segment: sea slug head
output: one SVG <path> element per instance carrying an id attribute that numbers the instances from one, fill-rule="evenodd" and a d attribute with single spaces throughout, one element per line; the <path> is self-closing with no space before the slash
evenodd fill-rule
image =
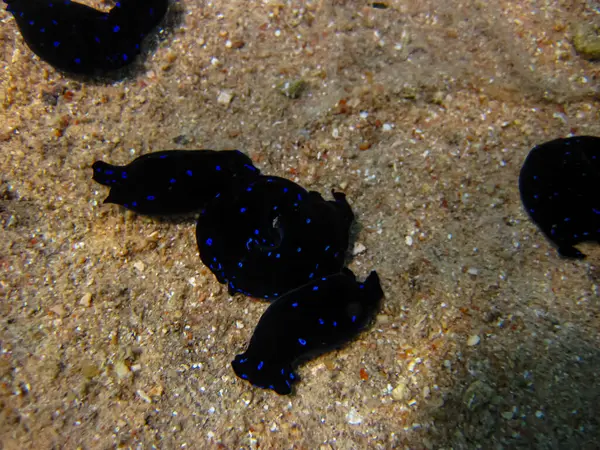
<path id="1" fill-rule="evenodd" d="M 232 362 L 232 366 L 237 376 L 248 381 L 252 384 L 261 388 L 274 390 L 278 395 L 287 395 L 291 393 L 292 389 L 292 384 L 296 381 L 297 377 L 293 372 L 289 364 L 284 364 L 273 361 L 262 360 L 255 357 L 249 356 L 245 353 L 236 356 Z"/>

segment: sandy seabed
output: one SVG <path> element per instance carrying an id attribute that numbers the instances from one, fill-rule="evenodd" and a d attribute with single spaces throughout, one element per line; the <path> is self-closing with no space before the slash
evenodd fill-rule
<path id="1" fill-rule="evenodd" d="M 571 44 L 573 24 L 597 20 L 597 2 L 572 0 L 471 1 L 389 0 L 383 10 L 363 1 L 216 1 L 182 0 L 173 4 L 165 27 L 154 34 L 133 70 L 123 80 L 87 80 L 64 76 L 28 51 L 10 14 L 0 11 L 0 307 L 0 447 L 4 449 L 210 448 L 315 449 L 409 448 L 414 449 L 600 449 L 599 248 L 585 245 L 586 261 L 562 260 L 521 208 L 516 180 L 525 155 L 535 145 L 570 133 L 600 135 L 598 88 L 600 65 L 580 58 Z M 345 191 L 356 215 L 354 255 L 349 265 L 361 278 L 374 268 L 381 276 L 386 298 L 373 326 L 347 346 L 301 365 L 295 395 L 281 396 L 252 387 L 234 376 L 229 361 L 242 351 L 267 303 L 228 293 L 198 259 L 193 219 L 162 221 L 133 214 L 113 205 L 102 205 L 107 189 L 91 181 L 91 164 L 99 159 L 122 165 L 143 153 L 173 148 L 241 149 L 266 173 L 286 177 L 326 195 L 332 188 Z M 281 86 L 301 81 L 306 85 L 296 98 Z M 108 8 L 111 4 L 88 0 L 89 5 Z"/>

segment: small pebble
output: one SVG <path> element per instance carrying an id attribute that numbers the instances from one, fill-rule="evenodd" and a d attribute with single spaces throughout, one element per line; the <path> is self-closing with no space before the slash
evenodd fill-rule
<path id="1" fill-rule="evenodd" d="M 147 403 L 151 403 L 152 401 L 150 397 L 142 390 L 140 389 L 141 390 L 137 390 L 136 392 L 141 399 L 145 402 Z"/>
<path id="2" fill-rule="evenodd" d="M 279 89 L 280 93 L 289 98 L 294 99 L 299 98 L 301 94 L 307 86 L 306 82 L 302 79 L 286 81 L 279 85 Z"/>
<path id="3" fill-rule="evenodd" d="M 506 420 L 511 420 L 514 416 L 514 412 L 512 411 L 506 411 L 501 413 L 502 417 Z"/>
<path id="4" fill-rule="evenodd" d="M 406 245 L 411 246 L 412 246 L 413 242 L 413 238 L 411 236 L 407 236 L 406 235 L 405 240 Z"/>
<path id="5" fill-rule="evenodd" d="M 92 294 L 88 292 L 83 295 L 79 302 L 80 305 L 86 307 L 90 307 L 91 305 L 92 298 Z"/>
<path id="6" fill-rule="evenodd" d="M 187 136 L 184 133 L 173 138 L 173 143 L 184 146 L 189 144 L 191 143 L 191 139 Z"/>
<path id="7" fill-rule="evenodd" d="M 134 268 L 140 272 L 143 272 L 145 268 L 144 262 L 138 261 L 133 264 Z"/>
<path id="8" fill-rule="evenodd" d="M 411 372 L 413 372 L 414 371 L 416 366 L 422 363 L 422 359 L 418 357 L 409 362 L 407 366 L 407 370 Z"/>
<path id="9" fill-rule="evenodd" d="M 118 378 L 123 379 L 128 377 L 132 374 L 129 368 L 124 361 L 117 361 L 114 366 L 114 370 Z"/>
<path id="10" fill-rule="evenodd" d="M 245 406 L 249 406 L 252 403 L 253 399 L 253 395 L 252 391 L 245 391 L 240 397 L 240 399 L 243 403 Z"/>
<path id="11" fill-rule="evenodd" d="M 87 359 L 84 359 L 81 363 L 81 374 L 86 378 L 91 379 L 100 374 L 100 371 L 98 367 L 91 361 Z"/>
<path id="12" fill-rule="evenodd" d="M 346 414 L 346 418 L 349 424 L 353 425 L 357 425 L 362 423 L 363 419 L 356 410 L 355 408 L 351 408 L 347 415 Z"/>
<path id="13" fill-rule="evenodd" d="M 584 22 L 576 25 L 574 30 L 573 41 L 574 46 L 577 52 L 585 58 L 588 59 L 595 60 L 600 59 L 600 26 L 596 24 Z"/>
<path id="14" fill-rule="evenodd" d="M 401 401 L 405 398 L 406 392 L 406 384 L 404 383 L 399 383 L 392 391 L 392 397 L 394 400 Z"/>
<path id="15" fill-rule="evenodd" d="M 494 394 L 494 390 L 487 384 L 480 380 L 477 380 L 468 387 L 463 396 L 463 402 L 467 407 L 471 411 L 475 410 L 488 404 L 492 399 Z"/>
<path id="16" fill-rule="evenodd" d="M 376 319 L 377 323 L 381 325 L 386 324 L 390 322 L 390 316 L 389 316 L 385 314 L 378 314 L 376 317 Z"/>
<path id="17" fill-rule="evenodd" d="M 51 313 L 52 312 L 58 316 L 58 317 L 62 318 L 66 317 L 68 313 L 65 308 L 61 305 L 56 305 L 50 308 Z"/>
<path id="18" fill-rule="evenodd" d="M 471 275 L 475 276 L 478 275 L 479 272 L 477 268 L 470 267 L 472 268 L 469 268 L 467 272 Z"/>
<path id="19" fill-rule="evenodd" d="M 231 102 L 234 96 L 234 94 L 230 91 L 224 90 L 219 93 L 217 100 L 218 103 L 224 106 L 228 106 Z"/>
<path id="20" fill-rule="evenodd" d="M 365 252 L 366 251 L 366 247 L 361 243 L 355 243 L 352 253 L 355 256 Z"/>
<path id="21" fill-rule="evenodd" d="M 430 390 L 429 386 L 425 386 L 423 389 L 423 397 L 426 398 L 426 399 L 430 397 L 431 393 L 431 388 Z"/>
<path id="22" fill-rule="evenodd" d="M 149 391 L 149 395 L 152 397 L 160 397 L 163 393 L 164 390 L 162 386 L 160 385 L 156 385 Z"/>
<path id="23" fill-rule="evenodd" d="M 468 338 L 467 343 L 467 345 L 470 346 L 475 346 L 479 344 L 481 339 L 480 338 L 478 335 L 472 335 Z"/>

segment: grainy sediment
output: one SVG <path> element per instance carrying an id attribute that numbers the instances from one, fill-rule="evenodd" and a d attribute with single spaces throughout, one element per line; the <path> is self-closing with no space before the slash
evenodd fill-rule
<path id="1" fill-rule="evenodd" d="M 167 27 L 155 35 L 130 77 L 107 84 L 65 77 L 34 56 L 24 44 L 9 13 L 0 12 L 0 290 L 0 440 L 2 448 L 226 448 L 299 449 L 412 448 L 416 449 L 595 448 L 600 447 L 599 247 L 586 246 L 586 261 L 563 261 L 522 211 L 517 186 L 519 168 L 531 146 L 571 133 L 600 135 L 598 91 L 599 64 L 577 55 L 572 43 L 573 26 L 595 19 L 594 2 L 549 0 L 479 1 L 388 0 L 383 9 L 362 1 L 203 1 L 181 0 L 174 5 Z M 326 194 L 333 188 L 345 191 L 358 220 L 351 269 L 361 276 L 376 268 L 387 296 L 375 325 L 346 347 L 301 365 L 296 394 L 284 398 L 236 379 L 229 361 L 243 350 L 266 304 L 241 296 L 230 297 L 200 261 L 194 241 L 194 220 L 158 221 L 101 204 L 107 189 L 92 182 L 90 165 L 98 159 L 121 165 L 144 153 L 173 148 L 242 149 L 266 173 L 283 176 Z M 281 87 L 302 80 L 303 89 L 286 96 Z M 100 0 L 85 1 L 100 8 Z"/>

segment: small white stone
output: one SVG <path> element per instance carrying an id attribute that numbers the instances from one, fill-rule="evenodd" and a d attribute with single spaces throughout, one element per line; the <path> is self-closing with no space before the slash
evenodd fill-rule
<path id="1" fill-rule="evenodd" d="M 470 267 L 467 271 L 470 275 L 474 275 L 474 276 L 478 275 L 479 272 L 477 268 Z"/>
<path id="2" fill-rule="evenodd" d="M 393 126 L 392 124 L 386 123 L 384 123 L 382 128 L 384 132 L 385 131 L 388 132 L 392 130 Z"/>
<path id="3" fill-rule="evenodd" d="M 145 268 L 145 267 L 144 263 L 140 261 L 136 261 L 133 265 L 135 269 L 139 271 L 139 272 L 143 272 Z"/>
<path id="4" fill-rule="evenodd" d="M 540 419 L 544 418 L 544 413 L 541 411 L 539 410 L 535 412 L 535 414 L 536 418 Z"/>
<path id="5" fill-rule="evenodd" d="M 349 424 L 353 425 L 357 425 L 362 423 L 363 419 L 356 410 L 355 408 L 351 408 L 347 415 L 346 414 L 346 418 Z"/>
<path id="6" fill-rule="evenodd" d="M 219 93 L 217 100 L 218 103 L 225 106 L 228 106 L 231 102 L 234 96 L 232 92 L 227 90 L 224 90 Z"/>
<path id="7" fill-rule="evenodd" d="M 235 325 L 237 329 L 243 329 L 244 327 L 244 326 L 243 322 L 238 320 L 238 321 L 235 322 Z"/>
<path id="8" fill-rule="evenodd" d="M 367 111 L 361 111 L 359 114 L 359 116 L 363 119 L 367 119 L 369 114 Z"/>
<path id="9" fill-rule="evenodd" d="M 479 344 L 481 339 L 480 338 L 478 335 L 472 335 L 468 338 L 467 343 L 467 345 L 470 346 L 474 346 Z"/>
<path id="10" fill-rule="evenodd" d="M 355 256 L 365 252 L 366 251 L 366 247 L 361 243 L 357 243 L 359 242 L 355 243 L 352 253 Z"/>
<path id="11" fill-rule="evenodd" d="M 411 246 L 412 246 L 413 242 L 413 238 L 411 236 L 407 236 L 406 235 L 405 240 L 406 245 Z"/>

